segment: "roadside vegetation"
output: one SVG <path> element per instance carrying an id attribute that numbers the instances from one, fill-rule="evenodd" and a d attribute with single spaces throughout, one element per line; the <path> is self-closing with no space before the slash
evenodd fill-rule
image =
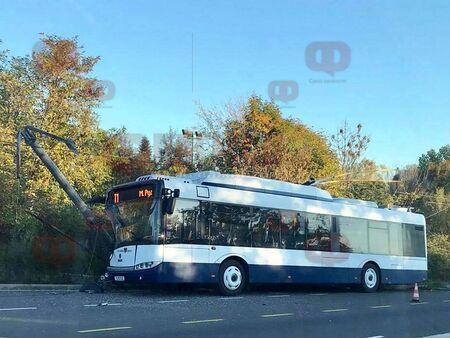
<path id="1" fill-rule="evenodd" d="M 22 150 L 21 180 L 16 179 L 15 154 L 15 139 L 18 129 L 26 125 L 32 125 L 58 135 L 72 138 L 78 146 L 79 156 L 73 155 L 62 145 L 43 138 L 41 143 L 82 196 L 86 199 L 103 194 L 112 185 L 134 180 L 137 176 L 153 172 L 171 175 L 177 175 L 198 170 L 212 170 L 302 183 L 312 178 L 330 178 L 320 186 L 337 196 L 376 201 L 379 205 L 413 207 L 415 212 L 424 214 L 427 220 L 429 276 L 433 284 L 450 282 L 450 144 L 418 156 L 417 163 L 393 170 L 366 158 L 365 153 L 371 142 L 362 125 L 351 126 L 346 122 L 336 128 L 336 134 L 327 135 L 306 125 L 300 120 L 283 116 L 277 105 L 254 95 L 241 102 L 234 102 L 219 108 L 198 107 L 199 125 L 194 127 L 203 132 L 203 139 L 192 149 L 189 140 L 182 138 L 180 131 L 168 130 L 164 137 L 158 154 L 153 154 L 149 140 L 144 137 L 138 149 L 130 145 L 125 129 L 102 130 L 96 110 L 102 103 L 103 90 L 91 73 L 101 58 L 87 56 L 76 40 L 42 35 L 42 48 L 31 55 L 16 57 L 0 49 L 0 191 L 0 283 L 45 282 L 55 283 L 80 281 L 87 275 L 96 275 L 103 271 L 108 248 L 97 230 L 86 227 L 81 217 L 36 156 L 25 146 Z M 99 226 L 110 227 L 102 217 Z M 89 253 L 95 247 L 95 256 Z M 99 205 L 97 212 L 101 215 L 102 211 Z"/>

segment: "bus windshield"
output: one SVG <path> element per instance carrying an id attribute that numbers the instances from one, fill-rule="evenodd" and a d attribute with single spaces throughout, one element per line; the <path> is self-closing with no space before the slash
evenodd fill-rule
<path id="1" fill-rule="evenodd" d="M 158 242 L 159 224 L 159 205 L 158 200 L 155 196 L 155 185 L 146 185 L 144 186 L 134 187 L 116 190 L 111 191 L 109 196 L 107 210 L 109 216 L 114 226 L 115 233 L 116 247 L 132 244 L 155 244 Z"/>

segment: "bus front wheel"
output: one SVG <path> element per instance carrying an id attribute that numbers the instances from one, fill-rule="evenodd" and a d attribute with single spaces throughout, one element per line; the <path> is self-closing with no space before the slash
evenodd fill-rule
<path id="1" fill-rule="evenodd" d="M 380 286 L 381 278 L 378 267 L 371 263 L 369 263 L 363 266 L 361 273 L 361 281 L 362 287 L 365 292 L 376 292 Z"/>
<path id="2" fill-rule="evenodd" d="M 221 264 L 220 269 L 219 289 L 222 294 L 228 296 L 232 296 L 237 295 L 241 293 L 245 287 L 247 279 L 246 271 L 240 262 L 230 259 Z"/>

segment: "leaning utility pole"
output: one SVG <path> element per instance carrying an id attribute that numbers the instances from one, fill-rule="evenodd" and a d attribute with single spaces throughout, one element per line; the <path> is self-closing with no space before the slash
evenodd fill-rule
<path id="1" fill-rule="evenodd" d="M 70 139 L 61 137 L 31 126 L 26 126 L 18 131 L 17 138 L 16 169 L 16 173 L 17 179 L 20 179 L 21 151 L 21 141 L 24 140 L 27 145 L 29 145 L 34 152 L 40 159 L 56 180 L 61 188 L 63 189 L 70 199 L 82 214 L 88 224 L 95 227 L 96 222 L 96 218 L 93 212 L 84 201 L 72 186 L 64 175 L 55 163 L 37 141 L 36 134 L 39 134 L 45 137 L 49 137 L 66 145 L 70 151 L 76 154 L 78 153 L 74 142 Z M 103 229 L 109 240 L 112 241 L 111 237 L 107 231 Z"/>

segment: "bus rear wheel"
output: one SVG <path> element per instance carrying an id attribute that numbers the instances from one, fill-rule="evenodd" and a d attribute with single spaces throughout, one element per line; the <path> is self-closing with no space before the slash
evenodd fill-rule
<path id="1" fill-rule="evenodd" d="M 361 281 L 362 287 L 364 291 L 369 293 L 377 291 L 380 285 L 381 279 L 378 267 L 371 263 L 369 263 L 363 266 L 361 273 Z"/>
<path id="2" fill-rule="evenodd" d="M 246 285 L 247 278 L 246 271 L 240 262 L 230 259 L 222 263 L 220 267 L 219 274 L 219 289 L 222 294 L 226 296 L 234 296 L 240 294 L 244 289 Z"/>

